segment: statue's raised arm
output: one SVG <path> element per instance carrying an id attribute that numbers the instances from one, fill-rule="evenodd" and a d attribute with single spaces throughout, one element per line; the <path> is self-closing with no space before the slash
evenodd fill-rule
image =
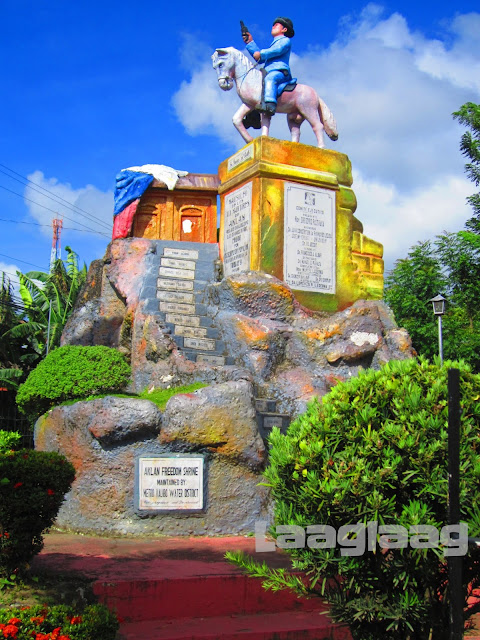
<path id="1" fill-rule="evenodd" d="M 324 147 L 323 130 L 333 141 L 338 138 L 335 120 L 329 109 L 313 88 L 297 83 L 296 78 L 292 78 L 289 62 L 291 49 L 291 40 L 295 34 L 292 21 L 284 17 L 278 17 L 274 20 L 271 32 L 273 40 L 269 47 L 260 49 L 247 28 L 241 20 L 241 32 L 248 51 L 256 62 L 252 63 L 244 54 L 232 47 L 217 49 L 212 57 L 213 66 L 217 73 L 219 86 L 224 90 L 230 90 L 235 85 L 243 104 L 234 115 L 233 123 L 245 141 L 249 142 L 253 139 L 247 131 L 248 127 L 262 128 L 262 135 L 268 135 L 271 117 L 277 112 L 286 113 L 292 141 L 299 142 L 300 136 L 300 126 L 305 119 L 309 122 L 316 136 L 319 147 Z M 261 62 L 264 66 L 263 71 L 257 67 Z"/>

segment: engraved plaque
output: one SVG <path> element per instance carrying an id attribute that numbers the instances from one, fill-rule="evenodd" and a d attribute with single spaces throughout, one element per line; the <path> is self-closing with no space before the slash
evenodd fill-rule
<path id="1" fill-rule="evenodd" d="M 336 290 L 335 275 L 336 262 L 335 239 L 335 192 L 327 189 L 286 182 L 284 189 L 285 200 L 284 227 L 284 281 L 295 290 L 320 292 L 334 294 Z"/>
<path id="2" fill-rule="evenodd" d="M 198 354 L 196 358 L 197 363 L 198 362 L 203 362 L 211 364 L 215 366 L 221 366 L 225 365 L 225 357 L 221 356 L 216 356 L 204 354 Z"/>
<path id="3" fill-rule="evenodd" d="M 193 281 L 170 280 L 162 278 L 157 278 L 157 287 L 160 289 L 193 291 L 194 285 Z"/>
<path id="4" fill-rule="evenodd" d="M 161 266 L 182 269 L 186 269 L 195 270 L 196 265 L 195 261 L 178 259 L 168 258 L 161 258 Z"/>
<path id="5" fill-rule="evenodd" d="M 195 313 L 195 305 L 171 302 L 160 302 L 159 309 L 160 311 L 194 315 Z"/>
<path id="6" fill-rule="evenodd" d="M 189 293 L 168 291 L 157 291 L 157 298 L 164 301 L 178 302 L 189 303 L 191 304 L 195 302 L 193 293 Z"/>
<path id="7" fill-rule="evenodd" d="M 177 324 L 181 324 L 185 326 L 198 327 L 200 326 L 200 317 L 194 315 L 188 316 L 180 315 L 173 313 L 167 313 L 165 320 L 168 323 Z"/>
<path id="8" fill-rule="evenodd" d="M 186 279 L 194 280 L 195 276 L 195 272 L 191 270 L 180 269 L 165 267 L 160 266 L 159 271 L 159 275 L 173 278 Z"/>
<path id="9" fill-rule="evenodd" d="M 205 338 L 207 334 L 207 329 L 202 327 L 191 327 L 183 325 L 175 325 L 175 335 L 187 337 L 198 338 Z"/>
<path id="10" fill-rule="evenodd" d="M 138 509 L 143 510 L 202 510 L 204 505 L 204 458 L 200 456 L 190 456 L 182 455 L 182 457 L 171 456 L 155 457 L 139 457 L 137 464 L 137 489 Z"/>
<path id="11" fill-rule="evenodd" d="M 253 145 L 251 144 L 246 147 L 247 148 L 242 149 L 228 159 L 227 170 L 231 171 L 235 168 L 241 164 L 254 157 L 254 152 Z"/>
<path id="12" fill-rule="evenodd" d="M 274 416 L 264 416 L 263 419 L 263 425 L 265 429 L 271 430 L 275 426 L 281 429 L 283 424 L 283 421 L 281 416 L 278 417 Z"/>
<path id="13" fill-rule="evenodd" d="M 250 182 L 224 196 L 224 277 L 250 270 L 251 215 L 252 205 L 252 183 Z"/>
<path id="14" fill-rule="evenodd" d="M 199 256 L 198 251 L 194 250 L 178 249 L 165 247 L 163 254 L 165 257 L 178 258 L 184 258 L 188 259 L 197 260 Z"/>
<path id="15" fill-rule="evenodd" d="M 186 348 L 199 349 L 204 350 L 211 351 L 215 350 L 215 340 L 211 339 L 192 338 L 184 337 L 184 347 Z"/>

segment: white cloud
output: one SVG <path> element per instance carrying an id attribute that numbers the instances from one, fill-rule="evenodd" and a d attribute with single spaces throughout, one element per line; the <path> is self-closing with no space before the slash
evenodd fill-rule
<path id="1" fill-rule="evenodd" d="M 384 17 L 381 6 L 369 4 L 355 20 L 347 16 L 341 23 L 338 38 L 325 49 L 314 47 L 304 54 L 293 54 L 291 59 L 292 73 L 303 83 L 312 85 L 326 102 L 336 117 L 339 130 L 339 141 L 327 145 L 350 156 L 356 178 L 353 186 L 358 202 L 357 216 L 364 224 L 366 234 L 385 243 L 387 263 L 404 256 L 408 248 L 418 241 L 430 238 L 446 229 L 459 230 L 471 214 L 464 198 L 475 191 L 474 185 L 465 179 L 459 145 L 462 129 L 450 114 L 467 101 L 480 102 L 480 13 L 460 15 L 444 25 L 443 39 L 430 39 L 420 32 L 412 30 L 403 16 L 397 13 Z M 217 135 L 228 147 L 227 155 L 244 144 L 230 120 L 240 102 L 234 91 L 225 94 L 219 88 L 209 59 L 195 68 L 190 81 L 182 84 L 173 101 L 179 119 L 192 135 L 204 133 Z M 276 116 L 271 135 L 289 138 L 284 116 Z M 302 142 L 314 145 L 314 136 L 305 123 L 302 127 Z"/>
<path id="2" fill-rule="evenodd" d="M 18 297 L 19 282 L 18 277 L 16 274 L 17 271 L 22 271 L 18 266 L 12 263 L 7 263 L 0 260 L 0 280 L 2 276 L 2 272 L 4 272 L 7 278 L 11 283 L 14 295 Z"/>
<path id="3" fill-rule="evenodd" d="M 70 184 L 60 182 L 55 178 L 46 178 L 42 172 L 38 170 L 27 176 L 28 180 L 35 184 L 26 187 L 24 192 L 25 202 L 33 218 L 42 224 L 49 225 L 54 217 L 64 218 L 64 226 L 80 230 L 101 232 L 109 236 L 111 232 L 113 209 L 113 192 L 103 192 L 92 185 L 77 189 L 73 189 Z M 44 234 L 50 236 L 52 232 L 50 227 L 39 227 Z"/>

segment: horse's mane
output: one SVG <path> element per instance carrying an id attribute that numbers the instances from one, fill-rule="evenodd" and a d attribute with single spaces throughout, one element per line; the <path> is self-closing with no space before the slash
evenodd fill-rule
<path id="1" fill-rule="evenodd" d="M 248 71 L 255 66 L 255 63 L 246 55 L 241 51 L 233 47 L 224 47 L 222 48 L 218 48 L 212 56 L 212 59 L 216 59 L 221 55 L 217 52 L 220 51 L 218 50 L 227 52 L 235 56 L 237 62 L 243 66 L 245 66 L 247 71 Z"/>

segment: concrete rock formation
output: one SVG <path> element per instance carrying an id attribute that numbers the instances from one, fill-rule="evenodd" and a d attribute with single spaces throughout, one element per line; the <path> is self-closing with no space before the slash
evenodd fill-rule
<path id="1" fill-rule="evenodd" d="M 53 409 L 38 420 L 35 431 L 36 448 L 63 452 L 77 468 L 77 478 L 58 516 L 58 525 L 82 531 L 142 534 L 231 534 L 252 532 L 256 520 L 268 519 L 270 506 L 267 489 L 258 486 L 266 462 L 265 428 L 257 399 L 275 399 L 275 413 L 268 413 L 270 422 L 278 416 L 283 426 L 300 413 L 312 397 L 325 395 L 335 384 L 357 374 L 360 368 L 377 368 L 389 360 L 411 358 L 414 354 L 408 334 L 398 327 L 383 301 L 359 300 L 347 308 L 333 313 L 312 311 L 302 306 L 285 283 L 268 274 L 249 272 L 221 279 L 215 244 L 202 253 L 204 245 L 132 238 L 112 241 L 103 260 L 92 263 L 84 289 L 63 334 L 62 344 L 105 345 L 120 349 L 132 363 L 132 392 L 152 387 L 171 387 L 196 381 L 206 382 L 209 386 L 194 393 L 172 396 L 163 413 L 150 401 L 110 397 Z M 200 453 L 206 455 L 207 483 L 206 506 L 202 513 L 166 513 L 158 515 L 135 511 L 135 461 L 138 456 L 153 457 L 170 453 Z M 188 257 L 183 284 L 178 284 L 177 268 L 181 269 L 182 250 Z"/>

